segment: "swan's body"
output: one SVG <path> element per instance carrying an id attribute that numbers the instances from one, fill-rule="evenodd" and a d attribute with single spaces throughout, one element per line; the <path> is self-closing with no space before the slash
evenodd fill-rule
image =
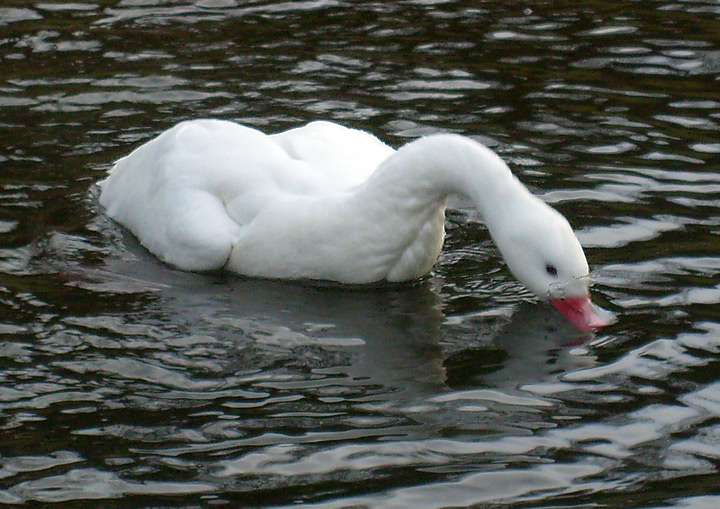
<path id="1" fill-rule="evenodd" d="M 587 281 L 588 267 L 581 247 L 565 218 L 526 190 L 494 152 L 467 138 L 456 135 L 434 135 L 414 141 L 395 151 L 370 134 L 326 122 L 314 122 L 306 126 L 271 136 L 231 122 L 215 120 L 198 120 L 180 123 L 117 162 L 107 179 L 101 182 L 101 202 L 110 216 L 130 229 L 149 250 L 168 263 L 187 270 L 227 269 L 244 275 L 292 279 L 304 278 L 339 281 L 345 283 L 395 282 L 418 278 L 430 272 L 443 244 L 445 199 L 451 194 L 464 194 L 475 202 L 512 273 L 541 299 L 588 299 Z"/>

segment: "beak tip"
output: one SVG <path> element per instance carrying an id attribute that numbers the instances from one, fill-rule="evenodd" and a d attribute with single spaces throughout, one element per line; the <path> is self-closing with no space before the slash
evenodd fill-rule
<path id="1" fill-rule="evenodd" d="M 589 297 L 575 297 L 550 300 L 550 304 L 552 305 L 576 327 L 583 332 L 593 332 L 609 324 L 611 320 L 610 312 L 603 310 L 592 303 Z"/>

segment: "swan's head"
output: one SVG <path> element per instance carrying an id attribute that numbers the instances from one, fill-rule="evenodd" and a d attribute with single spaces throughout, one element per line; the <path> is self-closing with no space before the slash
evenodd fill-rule
<path id="1" fill-rule="evenodd" d="M 513 210 L 512 217 L 505 216 L 501 229 L 494 229 L 493 236 L 509 268 L 516 278 L 539 298 L 553 305 L 577 327 L 582 330 L 593 330 L 602 326 L 606 323 L 596 312 L 590 300 L 589 285 L 589 268 L 582 248 L 568 221 L 558 212 L 537 198 L 532 197 L 524 207 Z"/>

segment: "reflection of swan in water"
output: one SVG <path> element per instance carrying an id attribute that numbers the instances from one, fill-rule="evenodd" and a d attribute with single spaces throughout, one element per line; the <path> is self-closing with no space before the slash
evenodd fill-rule
<path id="1" fill-rule="evenodd" d="M 572 329 L 558 317 L 534 305 L 524 304 L 516 308 L 508 323 L 495 334 L 491 343 L 479 348 L 470 348 L 450 355 L 444 362 L 448 375 L 448 384 L 455 387 L 480 384 L 487 386 L 502 388 L 519 388 L 528 384 L 548 382 L 558 379 L 565 373 L 594 364 L 594 357 L 575 347 L 591 336 Z"/>
<path id="2" fill-rule="evenodd" d="M 581 359 L 567 353 L 565 345 L 583 334 L 571 327 L 558 315 L 534 305 L 519 306 L 505 325 L 472 323 L 474 336 L 461 344 L 468 344 L 482 337 L 486 348 L 448 352 L 443 349 L 445 319 L 436 287 L 441 281 L 432 278 L 413 285 L 354 289 L 241 278 L 225 275 L 200 275 L 170 269 L 139 250 L 132 240 L 125 239 L 124 246 L 130 245 L 129 259 L 109 257 L 104 270 L 93 271 L 76 283 L 87 288 L 113 292 L 135 292 L 157 296 L 148 298 L 142 320 L 157 320 L 163 328 L 169 323 L 188 334 L 220 338 L 228 344 L 227 371 L 242 369 L 274 369 L 327 370 L 361 386 L 378 386 L 383 393 L 395 392 L 406 401 L 436 393 L 448 387 L 478 384 L 504 387 L 547 380 L 565 369 L 573 369 Z M 492 345 L 487 337 L 495 337 Z M 492 358 L 499 361 L 492 367 Z"/>
<path id="3" fill-rule="evenodd" d="M 227 358 L 219 360 L 229 373 L 245 370 L 283 370 L 287 373 L 315 370 L 320 374 L 329 373 L 359 387 L 376 386 L 382 391 L 435 392 L 445 384 L 440 341 L 444 317 L 432 279 L 412 284 L 357 288 L 242 278 L 226 274 L 202 275 L 174 270 L 147 255 L 130 237 L 123 239 L 124 257 L 108 257 L 104 269 L 86 271 L 84 277 L 76 278 L 74 284 L 93 290 L 115 293 L 139 293 L 144 301 L 140 319 L 152 326 L 167 327 L 192 335 L 218 337 L 228 349 Z"/>

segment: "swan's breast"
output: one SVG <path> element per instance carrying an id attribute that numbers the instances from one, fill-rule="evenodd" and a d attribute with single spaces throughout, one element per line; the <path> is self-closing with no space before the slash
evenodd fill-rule
<path id="1" fill-rule="evenodd" d="M 444 228 L 445 210 L 444 205 L 430 215 L 426 221 L 420 224 L 415 236 L 400 253 L 395 264 L 388 273 L 386 279 L 391 282 L 397 282 L 411 280 L 422 277 L 430 272 L 442 248 L 445 232 Z"/>

